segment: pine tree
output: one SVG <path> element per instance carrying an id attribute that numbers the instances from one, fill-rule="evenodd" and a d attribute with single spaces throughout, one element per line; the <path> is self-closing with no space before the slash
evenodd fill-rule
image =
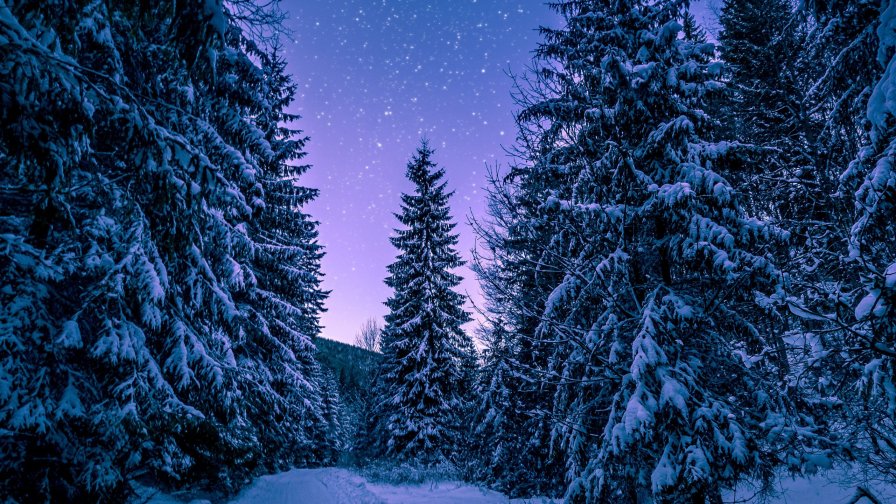
<path id="1" fill-rule="evenodd" d="M 318 436 L 314 448 L 320 452 L 318 459 L 320 463 L 327 465 L 334 465 L 338 460 L 339 454 L 344 450 L 346 442 L 346 436 L 344 420 L 345 413 L 343 404 L 340 396 L 338 382 L 333 372 L 326 368 L 320 368 L 317 378 L 322 399 L 321 404 L 321 416 L 320 425 L 324 428 L 318 429 Z"/>
<path id="2" fill-rule="evenodd" d="M 460 414 L 466 406 L 464 393 L 472 388 L 467 371 L 474 359 L 472 342 L 461 327 L 470 317 L 463 309 L 464 297 L 453 290 L 462 279 L 450 271 L 464 264 L 456 250 L 457 238 L 449 213 L 448 201 L 451 193 L 445 191 L 444 170 L 432 163 L 432 149 L 424 142 L 407 166 L 407 177 L 414 185 L 414 193 L 402 195 L 402 212 L 396 215 L 404 228 L 396 230 L 391 241 L 400 254 L 391 266 L 385 283 L 395 291 L 386 303 L 390 311 L 381 338 L 383 360 L 380 367 L 377 393 L 378 427 L 374 437 L 381 437 L 381 449 L 386 455 L 400 459 L 433 463 L 451 458 L 460 442 Z"/>
<path id="3" fill-rule="evenodd" d="M 861 402 L 854 406 L 852 421 L 859 426 L 859 435 L 865 449 L 865 461 L 883 473 L 892 481 L 896 481 L 896 383 L 896 266 L 896 226 L 893 221 L 896 210 L 896 125 L 896 111 L 891 98 L 896 91 L 896 1 L 886 0 L 881 3 L 876 29 L 878 42 L 876 73 L 877 78 L 867 102 L 866 117 L 870 125 L 869 140 L 843 174 L 842 179 L 854 202 L 854 221 L 849 233 L 848 253 L 844 258 L 853 281 L 860 283 L 859 296 L 854 303 L 854 311 L 842 319 L 852 328 L 844 346 L 852 350 L 852 358 L 862 364 L 857 386 L 861 393 Z"/>
<path id="4" fill-rule="evenodd" d="M 563 495 L 563 471 L 562 453 L 552 446 L 552 408 L 556 384 L 548 369 L 548 359 L 556 342 L 550 335 L 537 334 L 543 300 L 550 294 L 549 286 L 558 281 L 556 257 L 543 247 L 551 238 L 538 215 L 539 201 L 559 179 L 552 174 L 523 172 L 526 167 L 516 167 L 506 176 L 491 172 L 488 199 L 488 216 L 473 223 L 480 245 L 473 266 L 487 301 L 486 310 L 500 321 L 488 333 L 480 386 L 476 441 L 482 448 L 473 463 L 480 466 L 474 477 L 512 496 Z"/>
<path id="5" fill-rule="evenodd" d="M 887 334 L 874 327 L 874 316 L 864 320 L 856 315 L 869 315 L 873 296 L 855 299 L 856 292 L 877 293 L 873 279 L 888 260 L 885 253 L 877 258 L 878 266 L 871 266 L 876 250 L 885 250 L 889 237 L 857 228 L 877 200 L 875 185 L 868 183 L 875 157 L 882 156 L 881 145 L 870 138 L 881 131 L 870 126 L 868 102 L 886 59 L 881 53 L 887 3 L 873 0 L 852 2 L 808 1 L 792 14 L 790 3 L 771 0 L 729 1 L 723 9 L 723 57 L 734 65 L 731 74 L 734 86 L 732 108 L 745 112 L 744 121 L 727 120 L 739 125 L 739 139 L 775 148 L 769 163 L 775 171 L 761 170 L 758 176 L 771 182 L 752 186 L 760 210 L 777 219 L 796 238 L 787 249 L 791 290 L 787 301 L 792 315 L 788 331 L 791 376 L 808 400 L 804 411 L 821 412 L 835 433 L 849 441 L 849 453 L 863 458 L 863 463 L 893 477 L 892 468 L 896 459 L 896 426 L 877 385 L 887 382 L 886 377 L 854 363 L 882 362 L 872 334 Z M 860 394 L 843 394 L 843 383 L 856 383 Z"/>
<path id="6" fill-rule="evenodd" d="M 788 155 L 790 192 L 764 198 L 778 209 L 784 225 L 798 238 L 790 252 L 791 296 L 788 300 L 793 319 L 788 340 L 797 344 L 790 350 L 792 373 L 811 402 L 810 410 L 821 411 L 839 435 L 849 441 L 849 453 L 862 459 L 865 466 L 893 476 L 892 468 L 896 459 L 896 426 L 872 383 L 871 373 L 855 363 L 875 362 L 880 356 L 869 348 L 874 344 L 856 329 L 856 293 L 862 291 L 863 280 L 869 273 L 867 259 L 856 259 L 856 224 L 864 210 L 863 180 L 871 168 L 864 156 L 866 146 L 873 143 L 868 111 L 869 98 L 884 64 L 879 55 L 881 15 L 888 5 L 874 0 L 852 2 L 810 1 L 800 5 L 797 34 L 799 49 L 794 67 L 798 77 L 792 97 L 799 110 L 771 142 Z M 844 383 L 855 383 L 860 393 L 843 393 Z M 800 134 L 799 142 L 793 142 L 793 131 Z"/>
<path id="7" fill-rule="evenodd" d="M 799 50 L 804 37 L 804 27 L 788 0 L 726 1 L 721 10 L 720 53 L 726 64 L 728 86 L 721 98 L 722 129 L 729 138 L 766 149 L 764 157 L 758 162 L 736 167 L 730 175 L 747 197 L 743 203 L 753 212 L 775 218 L 779 223 L 796 221 L 809 205 L 830 207 L 830 201 L 818 196 L 832 194 L 834 190 L 821 191 L 813 157 L 808 154 L 821 129 L 817 121 L 804 111 L 802 101 L 805 97 L 799 62 Z"/>
<path id="8" fill-rule="evenodd" d="M 819 184 L 817 191 L 825 194 L 837 192 L 839 180 L 849 163 L 857 157 L 859 151 L 868 140 L 865 122 L 865 107 L 867 95 L 873 84 L 877 41 L 875 35 L 881 4 L 879 0 L 837 1 L 814 1 L 806 1 L 804 8 L 804 25 L 797 67 L 801 79 L 799 100 L 805 111 L 797 115 L 797 120 L 810 126 L 809 144 L 806 154 L 812 164 L 802 178 Z M 818 220 L 825 220 L 842 228 L 841 213 L 821 214 Z M 847 213 L 851 204 L 844 205 Z"/>
<path id="9" fill-rule="evenodd" d="M 473 479 L 493 484 L 499 491 L 510 492 L 514 490 L 513 486 L 505 484 L 501 474 L 512 462 L 508 447 L 511 442 L 511 428 L 507 423 L 511 422 L 513 390 L 518 389 L 512 381 L 513 370 L 508 364 L 513 351 L 509 343 L 509 335 L 504 322 L 500 319 L 480 328 L 480 340 L 486 345 L 482 355 L 482 364 L 477 381 L 475 397 L 480 401 L 473 419 L 475 427 L 473 444 L 476 448 L 473 454 Z"/>
<path id="10" fill-rule="evenodd" d="M 722 65 L 713 60 L 714 46 L 680 35 L 687 1 L 575 1 L 556 5 L 567 26 L 544 31 L 535 83 L 524 97 L 529 101 L 519 115 L 522 149 L 531 164 L 514 171 L 518 186 L 536 188 L 524 196 L 537 199 L 537 219 L 522 220 L 530 235 L 541 235 L 542 253 L 559 271 L 548 295 L 542 299 L 537 339 L 554 342 L 545 380 L 556 384 L 553 431 L 566 458 L 571 501 L 702 501 L 720 499 L 720 488 L 746 477 L 768 478 L 779 463 L 799 464 L 802 448 L 795 437 L 769 438 L 770 429 L 793 433 L 793 402 L 778 388 L 788 364 L 779 332 L 782 324 L 776 309 L 784 294 L 781 274 L 765 253 L 771 244 L 787 239 L 786 233 L 746 213 L 738 193 L 725 177 L 727 169 L 749 163 L 758 150 L 751 145 L 712 141 L 714 121 L 707 113 L 707 101 L 722 88 Z M 811 419 L 800 418 L 800 433 L 815 438 Z"/>
<path id="11" fill-rule="evenodd" d="M 798 311 L 829 313 L 837 310 L 837 295 L 824 292 L 819 286 L 838 281 L 842 267 L 838 258 L 845 248 L 849 208 L 837 195 L 842 163 L 851 158 L 857 146 L 849 133 L 857 125 L 842 108 L 856 99 L 854 83 L 861 82 L 865 77 L 857 75 L 847 83 L 825 69 L 836 65 L 841 73 L 847 60 L 857 65 L 863 51 L 847 50 L 852 46 L 840 37 L 857 29 L 811 17 L 805 8 L 794 11 L 792 3 L 785 0 L 748 0 L 726 2 L 722 10 L 721 54 L 728 67 L 729 85 L 723 101 L 725 128 L 734 139 L 765 150 L 760 162 L 737 167 L 732 176 L 742 193 L 749 195 L 743 203 L 754 213 L 767 216 L 791 234 L 793 240 L 777 254 L 793 282 L 794 302 L 799 303 Z M 807 330 L 818 323 L 809 320 Z"/>
<path id="12" fill-rule="evenodd" d="M 293 238 L 305 252 L 293 267 L 304 272 L 304 283 L 280 292 L 263 269 L 266 243 L 256 222 L 285 201 L 265 198 L 282 164 L 299 153 L 291 133 L 270 129 L 282 117 L 283 98 L 293 92 L 256 64 L 262 51 L 243 29 L 255 23 L 277 23 L 277 16 L 262 8 L 238 20 L 231 10 L 241 3 L 201 2 L 18 2 L 0 5 L 0 118 L 2 250 L 0 254 L 0 398 L 0 492 L 23 501 L 121 501 L 134 475 L 147 472 L 174 485 L 200 484 L 236 487 L 260 469 L 312 458 L 308 432 L 317 429 L 313 414 L 321 402 L 312 378 L 312 344 L 320 298 L 315 278 L 319 250 L 313 242 L 313 226 L 293 221 L 304 233 Z M 287 455 L 263 443 L 291 437 L 301 449 Z M 288 333 L 302 336 L 265 335 L 263 328 L 284 322 L 284 311 L 289 312 Z M 267 310 L 264 305 L 272 291 L 291 308 Z"/>
<path id="13" fill-rule="evenodd" d="M 731 84 L 726 91 L 730 116 L 725 118 L 733 129 L 732 134 L 738 138 L 762 144 L 770 144 L 785 139 L 797 129 L 794 124 L 800 118 L 797 66 L 800 24 L 796 14 L 787 0 L 726 1 L 721 10 L 720 54 L 726 63 Z"/>
<path id="14" fill-rule="evenodd" d="M 295 94 L 295 85 L 285 71 L 286 64 L 278 52 L 267 53 L 254 48 L 261 63 L 266 108 L 259 110 L 258 125 L 270 147 L 259 159 L 259 180 L 264 193 L 264 206 L 255 213 L 250 230 L 253 246 L 251 267 L 255 286 L 242 301 L 239 308 L 248 313 L 249 322 L 244 341 L 245 357 L 252 374 L 243 391 L 245 401 L 254 410 L 249 414 L 253 424 L 264 425 L 273 418 L 273 424 L 256 434 L 267 458 L 283 468 L 315 460 L 306 453 L 322 448 L 313 445 L 328 444 L 329 420 L 320 420 L 321 412 L 315 411 L 317 404 L 329 398 L 317 396 L 333 392 L 323 389 L 326 376 L 316 382 L 310 378 L 321 373 L 315 360 L 313 339 L 320 333 L 319 319 L 326 293 L 320 288 L 322 248 L 317 242 L 317 224 L 301 209 L 317 195 L 317 191 L 299 185 L 299 178 L 310 166 L 292 164 L 305 156 L 304 147 L 307 141 L 300 132 L 289 128 L 299 117 L 285 112 Z"/>
<path id="15" fill-rule="evenodd" d="M 471 444 L 471 478 L 484 482 L 513 498 L 537 495 L 562 496 L 557 459 L 550 456 L 549 429 L 539 428 L 537 421 L 545 419 L 543 412 L 533 411 L 530 405 L 533 387 L 516 360 L 521 354 L 513 335 L 505 326 L 503 321 L 499 320 L 483 329 L 483 341 L 486 345 L 475 396 L 479 401 L 473 419 L 474 431 Z M 536 433 L 548 433 L 540 440 Z"/>
<path id="16" fill-rule="evenodd" d="M 682 24 L 682 36 L 685 41 L 699 43 L 706 43 L 708 39 L 705 29 L 698 23 L 695 16 L 690 11 L 686 11 L 683 17 Z"/>

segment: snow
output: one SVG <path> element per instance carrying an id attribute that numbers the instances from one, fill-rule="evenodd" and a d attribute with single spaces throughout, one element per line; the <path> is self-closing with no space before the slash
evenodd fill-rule
<path id="1" fill-rule="evenodd" d="M 65 415 L 75 417 L 79 417 L 84 415 L 84 407 L 78 396 L 77 391 L 73 383 L 72 377 L 70 377 L 68 385 L 64 391 L 62 397 L 59 402 L 57 410 L 57 415 Z"/>
<path id="2" fill-rule="evenodd" d="M 896 262 L 887 268 L 885 272 L 885 288 L 892 289 L 896 288 Z"/>
<path id="3" fill-rule="evenodd" d="M 372 483 L 349 469 L 332 468 L 296 469 L 286 472 L 261 477 L 232 500 L 229 504 L 550 504 L 557 504 L 563 501 L 543 498 L 519 499 L 510 499 L 499 493 L 460 482 L 442 482 L 419 485 L 394 485 L 383 483 Z M 156 494 L 147 500 L 148 504 L 171 504 L 182 502 L 164 494 Z M 209 501 L 197 499 L 189 502 L 203 504 Z"/>
<path id="4" fill-rule="evenodd" d="M 73 320 L 69 320 L 63 324 L 62 329 L 56 341 L 64 348 L 80 348 L 83 344 L 83 343 L 79 327 L 77 322 Z"/>
<path id="5" fill-rule="evenodd" d="M 674 486 L 677 476 L 674 465 L 674 462 L 669 460 L 669 447 L 667 446 L 659 462 L 651 475 L 651 482 L 653 491 L 657 493 L 664 491 L 667 487 Z"/>
<path id="6" fill-rule="evenodd" d="M 378 504 L 382 501 L 366 488 L 364 482 L 357 477 L 345 470 L 333 468 L 321 469 L 296 469 L 288 472 L 262 477 L 234 499 L 231 504 L 253 504 L 257 503 L 284 504 L 307 502 L 326 504 L 356 503 L 361 504 Z"/>
<path id="7" fill-rule="evenodd" d="M 856 480 L 846 482 L 850 479 L 844 471 L 835 470 L 812 476 L 800 478 L 782 477 L 775 486 L 778 495 L 769 500 L 769 504 L 872 504 L 868 498 L 856 499 L 858 490 Z M 896 504 L 896 488 L 878 483 L 859 484 L 873 495 L 882 504 Z M 758 502 L 754 499 L 755 491 L 745 485 L 735 491 L 729 491 L 724 494 L 724 502 Z"/>
<path id="8" fill-rule="evenodd" d="M 510 499 L 500 493 L 460 482 L 436 482 L 419 485 L 395 485 L 383 483 L 374 483 L 347 469 L 330 467 L 314 469 L 297 469 L 277 474 L 262 476 L 229 502 L 229 504 L 560 504 L 562 500 L 539 497 L 524 499 Z M 769 504 L 825 504 L 868 503 L 867 499 L 853 501 L 857 493 L 857 479 L 840 470 L 833 470 L 802 478 L 782 477 L 775 487 L 777 494 L 769 500 Z M 138 488 L 142 502 L 149 504 L 206 504 L 211 501 L 200 499 L 189 500 Z M 883 504 L 896 504 L 896 487 L 867 482 L 860 485 L 869 491 Z M 745 484 L 732 491 L 724 491 L 724 502 L 755 502 L 755 490 Z M 661 479 L 665 476 L 661 472 L 653 474 L 654 479 Z"/>
<path id="9" fill-rule="evenodd" d="M 885 68 L 884 74 L 876 85 L 868 102 L 867 118 L 881 131 L 887 131 L 887 116 L 896 115 L 896 58 L 890 57 L 890 50 L 896 43 L 896 1 L 891 0 L 886 3 L 887 7 L 882 13 L 877 32 L 880 43 L 878 54 L 878 60 Z"/>
<path id="10" fill-rule="evenodd" d="M 661 391 L 660 402 L 661 407 L 669 402 L 680 411 L 685 418 L 688 414 L 687 401 L 689 397 L 689 391 L 679 382 L 672 378 L 666 378 Z"/>
<path id="11" fill-rule="evenodd" d="M 880 296 L 880 291 L 877 289 L 873 289 L 860 301 L 855 310 L 855 316 L 857 320 L 865 320 L 873 310 L 876 316 L 879 311 L 879 307 L 878 300 Z"/>
<path id="12" fill-rule="evenodd" d="M 442 482 L 427 485 L 413 486 L 400 486 L 369 483 L 367 487 L 384 503 L 391 504 L 461 504 L 465 503 L 478 504 L 493 504 L 502 503 L 529 504 L 561 502 L 544 498 L 522 499 L 509 499 L 500 493 L 460 482 Z"/>

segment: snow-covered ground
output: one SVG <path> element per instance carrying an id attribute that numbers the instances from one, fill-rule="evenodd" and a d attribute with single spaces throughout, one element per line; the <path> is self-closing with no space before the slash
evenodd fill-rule
<path id="1" fill-rule="evenodd" d="M 815 476 L 796 478 L 785 476 L 781 478 L 776 486 L 779 495 L 769 501 L 769 504 L 874 504 L 872 500 L 860 497 L 859 486 L 866 489 L 877 499 L 880 504 L 896 504 L 896 487 L 868 481 L 862 482 L 861 477 L 841 470 L 833 470 Z M 724 497 L 724 502 L 749 503 L 758 502 L 752 489 L 745 486 L 734 492 L 727 493 Z"/>
<path id="2" fill-rule="evenodd" d="M 459 482 L 446 482 L 418 485 L 394 485 L 370 482 L 358 474 L 342 468 L 322 468 L 318 469 L 295 469 L 287 472 L 261 477 L 232 500 L 229 504 L 508 504 L 543 504 L 560 502 L 544 498 L 524 499 L 510 499 L 499 493 Z M 171 496 L 158 494 L 151 498 L 147 504 L 173 504 L 184 502 Z M 206 501 L 194 500 L 192 504 L 199 504 Z"/>
<path id="3" fill-rule="evenodd" d="M 356 473 L 340 468 L 321 468 L 317 469 L 297 469 L 282 473 L 261 477 L 232 500 L 229 504 L 509 504 L 553 504 L 562 502 L 544 498 L 510 499 L 499 493 L 460 482 L 445 482 L 420 485 L 394 485 L 371 482 Z M 856 500 L 857 492 L 855 484 L 839 483 L 845 477 L 843 473 L 834 472 L 827 475 L 796 479 L 785 478 L 779 483 L 781 494 L 769 504 L 872 504 L 868 499 Z M 896 488 L 869 483 L 868 487 L 881 504 L 896 504 Z M 744 488 L 725 496 L 725 502 L 757 502 L 750 489 Z M 179 504 L 185 502 L 171 496 L 158 494 L 149 499 L 149 504 Z M 200 504 L 208 501 L 192 500 L 193 504 Z"/>

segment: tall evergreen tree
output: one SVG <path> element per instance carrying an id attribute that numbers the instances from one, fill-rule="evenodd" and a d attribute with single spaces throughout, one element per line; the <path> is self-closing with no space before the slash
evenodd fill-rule
<path id="1" fill-rule="evenodd" d="M 849 455 L 861 458 L 864 466 L 892 476 L 896 459 L 896 425 L 891 414 L 887 390 L 887 358 L 874 348 L 887 333 L 888 321 L 873 314 L 886 311 L 874 296 L 886 274 L 888 234 L 880 216 L 871 218 L 888 198 L 881 192 L 885 175 L 887 128 L 880 125 L 889 112 L 879 106 L 886 79 L 881 75 L 888 64 L 888 1 L 802 1 L 795 12 L 793 3 L 779 0 L 731 0 L 723 8 L 722 56 L 731 66 L 732 87 L 727 105 L 733 115 L 726 117 L 738 139 L 773 148 L 751 184 L 753 207 L 774 219 L 795 238 L 779 257 L 786 257 L 791 287 L 787 301 L 793 316 L 789 322 L 791 381 L 808 396 L 807 410 L 824 411 L 831 428 L 850 441 Z M 845 384 L 854 384 L 860 393 L 843 393 Z"/>
<path id="2" fill-rule="evenodd" d="M 520 340 L 500 320 L 483 329 L 483 342 L 486 346 L 482 357 L 483 363 L 477 385 L 476 397 L 479 402 L 473 418 L 474 430 L 470 462 L 472 478 L 486 483 L 511 497 L 523 497 L 535 495 L 561 496 L 562 464 L 560 458 L 550 454 L 550 428 L 546 414 L 548 405 L 533 406 L 533 389 L 540 386 L 538 381 L 530 380 L 524 367 L 519 364 L 519 359 L 527 357 L 520 349 Z"/>
<path id="3" fill-rule="evenodd" d="M 287 162 L 300 155 L 301 143 L 291 132 L 274 128 L 292 91 L 280 69 L 257 65 L 267 53 L 243 29 L 278 21 L 277 14 L 262 8 L 247 16 L 233 14 L 242 2 L 110 2 L 61 0 L 0 3 L 0 191 L 0 234 L 4 243 L 0 255 L 0 397 L 0 493 L 24 501 L 121 501 L 133 476 L 149 473 L 170 483 L 237 486 L 256 470 L 313 459 L 309 438 L 318 425 L 320 399 L 313 381 L 312 342 L 321 295 L 315 280 L 319 255 L 311 227 L 295 210 L 311 193 L 294 188 L 295 195 L 277 199 L 277 185 Z M 303 231 L 279 240 L 304 251 L 280 256 L 303 282 L 280 287 L 270 273 L 271 242 L 266 235 L 272 213 Z M 288 441 L 298 448 L 287 452 L 266 445 Z"/>
<path id="4" fill-rule="evenodd" d="M 815 193 L 840 195 L 838 183 L 846 168 L 868 141 L 865 108 L 877 72 L 875 56 L 878 48 L 875 32 L 882 3 L 878 0 L 839 1 L 835 0 L 809 0 L 803 3 L 800 13 L 803 17 L 800 38 L 800 49 L 796 70 L 800 76 L 800 89 L 797 94 L 802 110 L 795 117 L 807 132 L 807 147 L 804 154 L 811 164 L 807 166 L 796 165 L 803 170 L 799 174 L 807 185 L 817 184 Z M 841 199 L 837 201 L 842 207 L 830 209 L 833 205 L 821 198 L 816 202 L 809 202 L 807 198 L 796 206 L 810 206 L 805 212 L 817 220 L 833 223 L 830 229 L 840 228 L 838 240 L 845 243 L 849 225 L 845 222 L 851 209 L 851 202 Z M 839 252 L 819 250 L 820 253 Z"/>
<path id="5" fill-rule="evenodd" d="M 313 342 L 320 332 L 319 319 L 327 293 L 321 289 L 320 261 L 323 255 L 322 248 L 317 241 L 317 224 L 302 208 L 316 196 L 319 191 L 300 186 L 299 179 L 310 166 L 296 163 L 302 160 L 307 139 L 300 130 L 291 129 L 299 117 L 285 111 L 294 98 L 296 89 L 278 49 L 266 52 L 249 43 L 246 51 L 260 59 L 262 108 L 257 109 L 255 119 L 269 146 L 258 158 L 258 178 L 264 197 L 263 206 L 254 213 L 249 232 L 253 245 L 250 265 L 254 288 L 237 300 L 240 310 L 246 313 L 247 325 L 242 343 L 245 348 L 244 362 L 251 377 L 243 391 L 244 402 L 251 408 L 250 422 L 262 425 L 273 420 L 271 425 L 258 432 L 259 443 L 276 469 L 316 461 L 322 445 L 330 445 L 328 420 L 322 419 L 316 406 L 328 398 L 319 396 L 330 377 L 318 369 Z"/>
<path id="6" fill-rule="evenodd" d="M 868 44 L 874 2 L 803 2 L 798 5 L 785 0 L 727 1 L 722 10 L 721 55 L 727 64 L 730 84 L 724 102 L 726 129 L 739 141 L 752 143 L 765 150 L 763 162 L 741 167 L 735 179 L 750 197 L 746 202 L 750 210 L 771 220 L 791 234 L 791 241 L 774 251 L 790 284 L 787 301 L 792 315 L 786 321 L 790 373 L 788 380 L 805 399 L 802 409 L 824 419 L 825 427 L 850 442 L 849 456 L 863 452 L 868 430 L 860 394 L 841 394 L 843 384 L 859 380 L 861 372 L 851 363 L 855 356 L 842 350 L 854 346 L 846 324 L 839 320 L 852 311 L 848 300 L 858 283 L 849 277 L 846 256 L 851 215 L 849 191 L 842 191 L 840 176 L 846 163 L 853 158 L 862 140 L 858 119 L 864 89 L 871 78 Z"/>
<path id="7" fill-rule="evenodd" d="M 799 312 L 832 313 L 842 309 L 836 289 L 824 288 L 842 280 L 840 256 L 844 253 L 851 206 L 839 194 L 839 178 L 846 163 L 853 159 L 862 140 L 857 116 L 863 88 L 869 84 L 869 72 L 857 70 L 868 66 L 869 2 L 859 2 L 849 5 L 836 2 L 807 2 L 798 7 L 786 0 L 749 0 L 726 2 L 722 9 L 721 55 L 727 64 L 730 84 L 724 98 L 724 128 L 735 140 L 756 145 L 765 151 L 762 161 L 738 167 L 731 176 L 746 195 L 746 207 L 788 231 L 793 239 L 778 254 L 794 284 L 791 290 Z M 806 329 L 818 328 L 818 321 L 802 321 Z M 833 340 L 825 344 L 837 346 Z"/>
<path id="8" fill-rule="evenodd" d="M 486 299 L 488 312 L 501 322 L 490 328 L 485 339 L 486 348 L 480 386 L 476 440 L 482 447 L 473 463 L 480 467 L 474 476 L 511 496 L 562 495 L 564 484 L 563 455 L 552 447 L 552 408 L 557 381 L 548 371 L 549 358 L 558 340 L 537 333 L 544 299 L 550 294 L 550 286 L 559 280 L 557 258 L 543 246 L 551 240 L 549 230 L 539 216 L 540 199 L 561 180 L 546 172 L 532 173 L 520 165 L 503 177 L 498 172 L 491 173 L 488 199 L 488 216 L 473 221 L 479 245 L 473 266 Z"/>
<path id="9" fill-rule="evenodd" d="M 316 377 L 322 399 L 319 424 L 315 430 L 317 436 L 313 448 L 319 452 L 318 459 L 321 464 L 334 465 L 338 460 L 339 454 L 345 449 L 347 440 L 346 431 L 347 426 L 343 422 L 346 414 L 339 390 L 339 385 L 335 375 L 329 368 L 321 367 Z"/>
<path id="10" fill-rule="evenodd" d="M 731 139 L 766 149 L 762 161 L 732 168 L 731 179 L 746 194 L 744 203 L 753 213 L 775 219 L 779 223 L 791 223 L 800 218 L 808 205 L 819 207 L 816 213 L 831 209 L 832 186 L 820 191 L 820 181 L 826 178 L 816 173 L 812 145 L 821 130 L 820 123 L 804 110 L 805 82 L 799 68 L 800 46 L 804 39 L 805 27 L 789 0 L 747 0 L 725 2 L 721 11 L 720 53 L 726 64 L 727 87 L 721 97 L 721 130 Z"/>
<path id="11" fill-rule="evenodd" d="M 451 194 L 445 190 L 444 170 L 436 166 L 431 159 L 433 152 L 425 141 L 407 165 L 407 177 L 414 185 L 414 193 L 402 195 L 402 212 L 396 215 L 403 228 L 397 229 L 391 241 L 398 251 L 398 257 L 390 267 L 386 284 L 395 291 L 386 303 L 390 311 L 381 338 L 382 359 L 377 392 L 377 431 L 373 436 L 381 438 L 381 450 L 390 457 L 433 463 L 450 458 L 460 443 L 461 421 L 460 413 L 466 408 L 466 393 L 472 389 L 468 370 L 475 358 L 472 342 L 461 326 L 470 320 L 463 307 L 464 297 L 453 290 L 462 279 L 451 270 L 464 264 L 456 250 L 457 238 L 447 205 Z"/>
<path id="12" fill-rule="evenodd" d="M 758 143 L 767 144 L 785 139 L 797 129 L 793 123 L 800 117 L 797 63 L 799 39 L 801 23 L 788 0 L 746 0 L 742 1 L 728 1 L 723 4 L 719 21 L 722 29 L 719 36 L 721 56 L 727 64 L 727 70 L 731 84 L 726 90 L 730 116 L 726 118 L 732 128 L 733 136 Z M 787 122 L 790 128 L 782 127 Z"/>
<path id="13" fill-rule="evenodd" d="M 714 47 L 695 36 L 681 37 L 687 2 L 573 0 L 556 5 L 566 24 L 562 29 L 545 29 L 535 82 L 524 96 L 528 101 L 519 116 L 522 145 L 530 164 L 515 170 L 520 201 L 534 200 L 535 218 L 521 220 L 529 236 L 538 236 L 545 262 L 530 262 L 530 270 L 553 264 L 555 282 L 542 299 L 535 338 L 552 342 L 553 352 L 544 377 L 555 384 L 554 432 L 558 448 L 566 455 L 569 483 L 567 497 L 574 501 L 701 501 L 720 499 L 720 488 L 745 477 L 766 478 L 784 461 L 799 464 L 801 447 L 797 436 L 769 437 L 769 432 L 794 432 L 792 404 L 780 389 L 788 364 L 779 335 L 781 323 L 775 308 L 784 292 L 780 273 L 767 255 L 769 244 L 786 239 L 786 233 L 746 213 L 739 194 L 723 175 L 732 167 L 750 162 L 757 149 L 745 144 L 712 141 L 715 123 L 707 113 L 707 100 L 723 88 L 720 62 L 713 61 Z M 798 429 L 807 439 L 817 435 L 803 425 Z"/>
<path id="14" fill-rule="evenodd" d="M 877 49 L 876 81 L 868 99 L 865 117 L 870 125 L 869 140 L 843 174 L 844 186 L 854 198 L 854 221 L 849 233 L 847 263 L 854 281 L 860 282 L 859 295 L 854 302 L 854 312 L 843 318 L 854 329 L 847 340 L 854 356 L 863 365 L 858 385 L 862 397 L 860 421 L 862 437 L 866 439 L 866 459 L 896 482 L 896 226 L 892 217 L 896 214 L 896 108 L 892 99 L 896 94 L 896 1 L 884 0 L 880 6 L 879 16 L 876 21 Z"/>

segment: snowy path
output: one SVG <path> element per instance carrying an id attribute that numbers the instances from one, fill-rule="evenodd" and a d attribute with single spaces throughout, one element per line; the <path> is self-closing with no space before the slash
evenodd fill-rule
<path id="1" fill-rule="evenodd" d="M 538 504 L 555 502 L 545 499 L 509 499 L 500 493 L 457 482 L 447 482 L 419 485 L 404 485 L 400 486 L 370 482 L 356 473 L 340 468 L 322 468 L 318 469 L 295 469 L 287 472 L 260 477 L 228 504 L 509 504 Z M 149 500 L 149 504 L 179 504 L 183 502 L 169 495 L 156 494 Z M 209 501 L 193 500 L 191 504 L 203 504 Z"/>
<path id="2" fill-rule="evenodd" d="M 319 469 L 296 469 L 283 473 L 261 477 L 233 500 L 231 504 L 258 504 L 262 503 L 279 504 L 297 504 L 308 503 L 331 504 L 383 504 L 384 502 L 366 488 L 363 479 L 343 469 L 331 468 Z"/>
<path id="3" fill-rule="evenodd" d="M 502 494 L 459 482 L 446 482 L 417 485 L 393 485 L 371 482 L 354 472 L 340 468 L 321 468 L 317 469 L 297 469 L 282 473 L 260 477 L 228 504 L 509 504 L 538 504 L 560 502 L 542 498 L 526 499 L 509 499 Z M 842 504 L 854 502 L 856 492 L 854 484 L 836 484 L 838 472 L 833 472 L 829 478 L 815 477 L 797 479 L 783 478 L 779 485 L 781 495 L 770 501 L 775 504 Z M 896 488 L 879 485 L 869 485 L 882 504 L 896 504 Z M 737 492 L 726 492 L 725 502 L 756 501 L 750 497 L 752 492 L 745 488 Z M 167 495 L 156 494 L 148 504 L 183 504 L 184 500 L 179 500 Z M 209 501 L 195 500 L 191 504 L 203 504 Z M 871 504 L 867 499 L 861 499 L 858 503 Z"/>

